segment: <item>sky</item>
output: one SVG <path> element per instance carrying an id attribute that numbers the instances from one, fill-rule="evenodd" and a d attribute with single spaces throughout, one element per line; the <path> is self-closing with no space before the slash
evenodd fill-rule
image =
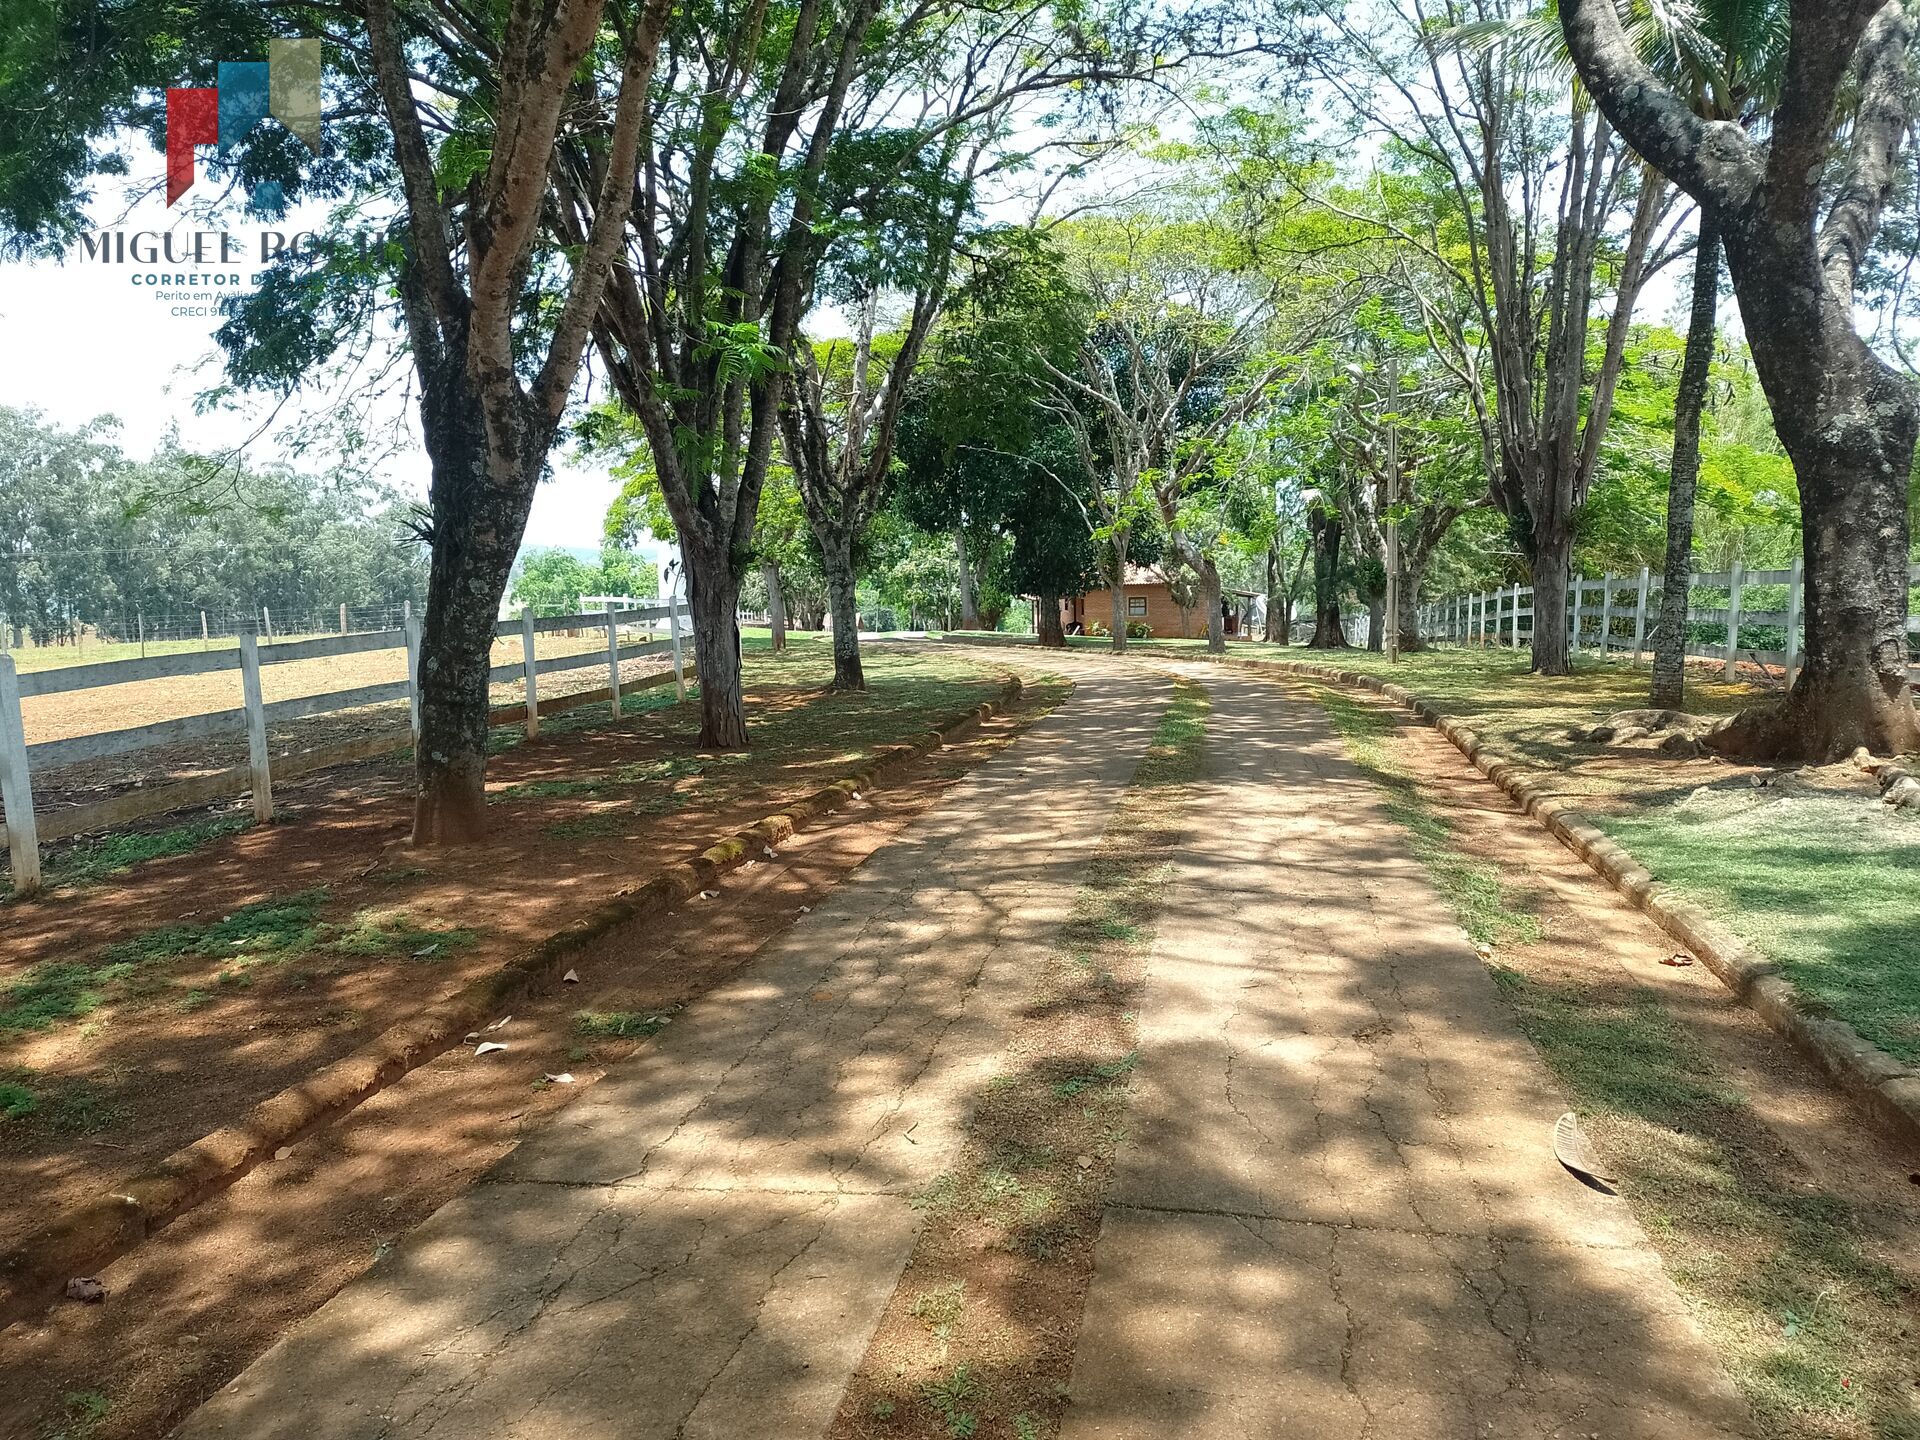
<path id="1" fill-rule="evenodd" d="M 212 453 L 246 442 L 260 423 L 257 416 L 228 413 L 194 414 L 194 395 L 222 376 L 212 335 L 220 322 L 216 314 L 174 314 L 213 307 L 175 299 L 180 287 L 150 287 L 133 279 L 186 271 L 239 273 L 245 281 L 256 266 L 104 265 L 78 248 L 63 261 L 0 259 L 0 404 L 41 410 L 52 422 L 71 428 L 108 414 L 120 420 L 119 444 L 135 458 L 146 459 L 175 424 L 184 447 Z M 557 450 L 554 476 L 537 493 L 524 545 L 598 549 L 604 513 L 620 487 L 601 466 L 575 464 Z M 163 158 L 136 144 L 132 183 L 148 192 L 122 220 L 123 201 L 102 199 L 92 213 L 118 230 L 175 232 L 180 247 L 195 229 L 223 228 L 257 260 L 259 232 L 266 227 L 288 233 L 316 221 L 312 212 L 264 227 L 233 203 L 212 221 L 187 219 L 185 203 L 169 211 L 151 183 L 164 171 Z M 423 500 L 430 470 L 418 442 L 382 463 L 377 476 Z M 248 459 L 261 464 L 284 456 L 271 431 L 248 449 Z M 213 189 L 203 165 L 199 187 Z"/>

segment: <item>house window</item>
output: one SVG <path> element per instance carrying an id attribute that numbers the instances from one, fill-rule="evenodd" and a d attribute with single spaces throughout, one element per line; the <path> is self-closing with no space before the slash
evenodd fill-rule
<path id="1" fill-rule="evenodd" d="M 1138 597 L 1128 597 L 1127 604 L 1127 609 L 1129 616 L 1138 617 L 1145 617 L 1148 612 L 1148 602 L 1147 597 L 1142 596 Z"/>

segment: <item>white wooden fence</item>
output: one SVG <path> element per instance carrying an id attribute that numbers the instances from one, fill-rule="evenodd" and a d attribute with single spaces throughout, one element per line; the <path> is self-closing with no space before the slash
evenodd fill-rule
<path id="1" fill-rule="evenodd" d="M 1796 560 L 1791 569 L 1746 571 L 1737 563 L 1731 572 L 1690 575 L 1688 624 L 1721 627 L 1726 638 L 1716 643 L 1688 642 L 1687 655 L 1721 661 L 1730 680 L 1740 660 L 1783 668 L 1789 684 L 1798 672 L 1802 634 L 1803 563 Z M 1569 586 L 1568 623 L 1572 648 L 1597 650 L 1604 656 L 1628 654 L 1636 665 L 1649 653 L 1659 616 L 1662 581 L 1643 567 L 1636 577 L 1608 575 L 1598 580 L 1575 579 Z M 1521 646 L 1532 639 L 1532 587 L 1516 586 L 1457 596 L 1422 606 L 1419 613 L 1422 638 L 1460 644 Z M 1756 609 L 1749 604 L 1750 591 L 1764 587 L 1784 590 L 1784 609 Z M 1727 590 L 1726 606 L 1700 607 L 1691 601 L 1694 588 Z M 1908 633 L 1920 635 L 1920 616 L 1908 616 Z M 1760 631 L 1779 644 L 1742 644 L 1760 638 Z M 1910 581 L 1920 586 L 1920 563 L 1910 569 Z"/>
<path id="2" fill-rule="evenodd" d="M 239 649 L 185 653 L 19 673 L 11 657 L 0 654 L 0 795 L 15 895 L 40 888 L 39 843 L 230 796 L 251 793 L 256 820 L 271 819 L 273 771 L 267 744 L 267 724 L 400 700 L 410 701 L 412 739 L 418 739 L 420 621 L 409 612 L 402 628 L 262 645 L 254 634 L 241 636 Z M 677 695 L 685 698 L 686 667 L 681 642 L 691 628 L 677 595 L 666 600 L 564 616 L 501 621 L 494 634 L 521 639 L 521 660 L 491 667 L 489 682 L 524 682 L 524 713 L 501 716 L 505 723 L 524 724 L 529 738 L 540 733 L 539 675 L 606 664 L 613 715 L 620 714 L 620 664 L 627 659 L 669 653 Z M 142 680 L 239 670 L 240 707 L 28 745 L 20 702 L 25 697 L 106 688 Z M 164 786 L 141 789 L 94 804 L 63 808 L 41 819 L 34 810 L 32 772 L 244 731 L 250 756 L 247 765 Z M 407 656 L 407 679 L 265 703 L 261 683 L 262 667 L 289 662 L 403 648 Z M 392 738 L 378 736 L 304 753 L 281 773 L 301 773 L 399 748 Z M 539 632 L 603 628 L 607 636 L 606 650 L 539 658 L 534 641 Z M 667 630 L 667 638 L 622 644 L 621 629 Z"/>

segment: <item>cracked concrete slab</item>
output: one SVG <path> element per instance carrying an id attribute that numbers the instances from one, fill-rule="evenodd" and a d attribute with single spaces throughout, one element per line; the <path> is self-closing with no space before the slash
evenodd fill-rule
<path id="1" fill-rule="evenodd" d="M 1316 703 L 1262 683 L 1204 671 L 1213 694 L 1209 778 L 1196 807 L 1205 827 L 1176 864 L 1141 1006 L 1141 1043 L 1125 1149 L 1105 1216 L 1075 1362 L 1066 1439 L 1416 1436 L 1715 1440 L 1745 1434 L 1745 1408 L 1623 1202 L 1582 1187 L 1553 1160 L 1548 1129 L 1567 1105 L 1371 786 L 1351 764 Z"/>
<path id="2" fill-rule="evenodd" d="M 260 1359 L 175 1432 L 188 1440 L 416 1440 L 440 1436 L 522 1440 L 819 1435 L 826 1427 L 909 1252 L 918 1223 L 909 1198 L 950 1164 L 1025 990 L 1022 968 L 1066 917 L 1090 856 L 1170 697 L 1166 677 L 1063 659 L 1080 684 L 1072 701 L 970 777 L 729 982 L 681 1013 L 649 1046 L 526 1142 L 490 1178 L 447 1206 Z"/>

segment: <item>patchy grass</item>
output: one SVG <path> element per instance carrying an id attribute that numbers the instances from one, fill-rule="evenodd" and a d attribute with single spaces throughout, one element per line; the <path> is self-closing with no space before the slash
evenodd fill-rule
<path id="1" fill-rule="evenodd" d="M 647 1038 L 658 1033 L 671 1022 L 672 1013 L 608 1012 L 580 1011 L 574 1017 L 575 1030 L 583 1036 L 599 1039 Z"/>
<path id="2" fill-rule="evenodd" d="M 39 1098 L 30 1086 L 20 1081 L 6 1080 L 0 1082 L 0 1119 L 11 1121 L 23 1119 L 35 1112 L 39 1105 Z"/>
<path id="3" fill-rule="evenodd" d="M 987 1083 L 957 1162 L 912 1199 L 925 1220 L 906 1272 L 829 1434 L 838 1437 L 1014 1436 L 1029 1440 L 1057 1434 L 1068 1396 L 1072 1350 L 1114 1155 L 1124 1137 L 1129 1081 L 1137 1060 L 1132 1006 L 1160 917 L 1169 862 L 1187 823 L 1193 784 L 1203 772 L 1208 700 L 1203 686 L 1182 679 L 1134 780 L 1087 865 L 1069 917 L 1036 968 L 1032 990 L 1008 1047 L 1006 1067 Z"/>
<path id="4" fill-rule="evenodd" d="M 1790 1160 L 1734 1087 L 1716 1073 L 1653 994 L 1627 981 L 1602 987 L 1530 978 L 1516 970 L 1495 969 L 1495 978 L 1523 1027 L 1574 1099 L 1596 1144 L 1619 1174 L 1619 1186 L 1650 1233 L 1770 1437 L 1914 1440 L 1920 1433 L 1913 1383 L 1915 1294 L 1911 1281 L 1873 1256 L 1873 1241 L 1858 1215 Z"/>
<path id="5" fill-rule="evenodd" d="M 44 858 L 43 883 L 46 889 L 82 887 L 95 884 L 149 860 L 180 855 L 247 828 L 250 817 L 229 815 L 158 829 L 110 834 L 55 849 Z M 11 873 L 0 879 L 0 899 L 12 893 Z"/>
<path id="6" fill-rule="evenodd" d="M 158 928 L 108 946 L 88 961 L 42 961 L 0 992 L 0 1032 L 42 1030 L 92 1013 L 106 1002 L 148 998 L 168 984 L 161 970 L 197 961 L 217 961 L 222 966 L 213 983 L 225 988 L 245 988 L 249 967 L 316 953 L 361 958 L 410 957 L 427 959 L 474 943 L 479 933 L 469 928 L 417 926 L 403 910 L 360 910 L 344 924 L 329 924 L 319 919 L 328 891 L 318 888 L 249 905 L 207 924 L 182 923 Z M 194 987 L 175 1003 L 188 1012 L 211 999 L 204 988 Z"/>
<path id="7" fill-rule="evenodd" d="M 1536 918 L 1509 905 L 1497 867 L 1460 851 L 1454 843 L 1450 825 L 1425 801 L 1414 778 L 1392 758 L 1387 742 L 1397 731 L 1396 717 L 1382 706 L 1365 704 L 1331 689 L 1311 687 L 1344 741 L 1353 761 L 1381 791 L 1388 815 L 1408 831 L 1416 857 L 1427 870 L 1473 940 L 1492 946 L 1510 938 L 1528 942 L 1540 936 Z"/>

